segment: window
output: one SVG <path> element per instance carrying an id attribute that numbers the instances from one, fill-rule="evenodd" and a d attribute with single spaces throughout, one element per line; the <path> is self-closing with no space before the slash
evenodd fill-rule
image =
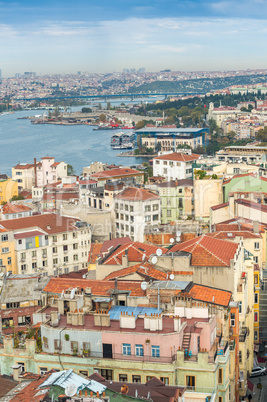
<path id="1" fill-rule="evenodd" d="M 159 216 L 157 215 L 153 215 L 153 221 L 155 221 L 159 219 Z"/>
<path id="2" fill-rule="evenodd" d="M 57 252 L 57 247 L 53 247 L 52 251 L 53 249 L 53 254 L 56 254 Z"/>
<path id="3" fill-rule="evenodd" d="M 48 370 L 47 367 L 40 367 L 39 370 L 40 374 L 42 375 L 46 374 Z"/>
<path id="4" fill-rule="evenodd" d="M 152 376 L 146 376 L 146 382 L 150 381 L 152 379 L 156 377 Z"/>
<path id="5" fill-rule="evenodd" d="M 37 267 L 37 262 L 33 262 L 32 265 L 32 269 L 36 269 Z"/>
<path id="6" fill-rule="evenodd" d="M 48 348 L 48 338 L 44 336 L 43 337 L 43 344 L 44 348 Z"/>
<path id="7" fill-rule="evenodd" d="M 254 315 L 254 322 L 258 322 L 258 312 L 255 312 Z"/>
<path id="8" fill-rule="evenodd" d="M 144 350 L 143 345 L 139 344 L 136 344 L 135 347 L 135 355 L 138 356 L 144 356 Z"/>
<path id="9" fill-rule="evenodd" d="M 169 377 L 160 377 L 160 379 L 165 385 L 169 385 Z"/>
<path id="10" fill-rule="evenodd" d="M 59 259 L 55 258 L 53 260 L 53 265 L 57 265 L 58 264 L 58 260 Z"/>
<path id="11" fill-rule="evenodd" d="M 88 342 L 83 342 L 83 353 L 86 354 L 84 353 L 88 354 L 90 350 L 90 343 Z"/>
<path id="12" fill-rule="evenodd" d="M 182 191 L 182 188 L 179 188 L 179 192 L 181 195 Z"/>
<path id="13" fill-rule="evenodd" d="M 11 257 L 8 257 L 7 261 L 8 265 L 11 265 Z"/>
<path id="14" fill-rule="evenodd" d="M 150 222 L 151 221 L 151 217 L 152 216 L 148 215 L 146 216 L 145 217 L 145 222 Z"/>
<path id="15" fill-rule="evenodd" d="M 69 273 L 69 268 L 64 268 L 64 273 L 67 274 Z"/>
<path id="16" fill-rule="evenodd" d="M 22 264 L 21 267 L 21 271 L 26 271 L 27 267 L 26 264 Z"/>
<path id="17" fill-rule="evenodd" d="M 254 275 L 254 284 L 256 284 L 257 286 L 258 282 L 258 275 Z"/>
<path id="18" fill-rule="evenodd" d="M 253 259 L 256 264 L 258 263 L 258 256 L 254 256 Z"/>
<path id="19" fill-rule="evenodd" d="M 18 362 L 17 365 L 21 366 L 21 373 L 25 372 L 25 363 L 23 362 Z"/>
<path id="20" fill-rule="evenodd" d="M 179 198 L 179 208 L 183 208 L 183 199 L 181 198 Z"/>
<path id="21" fill-rule="evenodd" d="M 71 341 L 71 351 L 74 353 L 78 353 L 78 342 L 76 341 Z"/>
<path id="22" fill-rule="evenodd" d="M 242 311 L 242 301 L 239 301 L 239 312 L 241 315 Z"/>
<path id="23" fill-rule="evenodd" d="M 19 326 L 30 325 L 31 323 L 31 317 L 29 316 L 18 316 L 18 324 Z"/>
<path id="24" fill-rule="evenodd" d="M 9 251 L 9 247 L 6 247 L 2 248 L 2 253 L 8 253 Z M 25 254 L 24 252 L 23 254 Z"/>
<path id="25" fill-rule="evenodd" d="M 112 380 L 113 378 L 113 370 L 107 369 L 101 369 L 100 372 L 101 376 L 105 378 L 107 380 Z"/>
<path id="26" fill-rule="evenodd" d="M 74 251 L 75 250 L 78 249 L 78 243 L 74 243 L 73 246 Z"/>
<path id="27" fill-rule="evenodd" d="M 73 259 L 74 261 L 78 261 L 78 255 L 76 253 L 74 256 L 73 254 Z"/>
<path id="28" fill-rule="evenodd" d="M 219 396 L 219 401 L 217 402 L 223 402 L 223 397 Z"/>
<path id="29" fill-rule="evenodd" d="M 195 390 L 195 376 L 186 376 L 186 386 L 189 388 L 187 389 Z"/>
<path id="30" fill-rule="evenodd" d="M 146 205 L 145 208 L 145 212 L 150 212 L 151 210 L 151 206 L 150 205 Z"/>
<path id="31" fill-rule="evenodd" d="M 119 374 L 119 381 L 123 381 L 127 382 L 127 377 L 128 379 L 127 374 Z"/>
<path id="32" fill-rule="evenodd" d="M 254 341 L 258 341 L 258 332 L 256 329 L 254 332 Z"/>
<path id="33" fill-rule="evenodd" d="M 254 303 L 257 304 L 258 304 L 259 300 L 258 302 L 258 295 L 259 297 L 258 293 L 255 293 L 254 296 Z"/>
<path id="34" fill-rule="evenodd" d="M 153 211 L 157 211 L 159 209 L 159 205 L 157 204 L 153 204 Z"/>
<path id="35" fill-rule="evenodd" d="M 259 250 L 259 242 L 254 242 L 254 248 L 255 250 Z"/>
<path id="36" fill-rule="evenodd" d="M 223 369 L 221 368 L 219 368 L 218 375 L 218 383 L 221 384 L 223 383 Z"/>
<path id="37" fill-rule="evenodd" d="M 167 217 L 171 217 L 171 210 L 167 210 Z"/>
<path id="38" fill-rule="evenodd" d="M 53 242 L 57 242 L 57 236 L 53 235 L 52 240 Z"/>
<path id="39" fill-rule="evenodd" d="M 67 234 L 63 234 L 63 240 L 67 240 Z"/>
<path id="40" fill-rule="evenodd" d="M 130 206 L 130 212 L 133 212 L 134 209 L 133 206 Z"/>
<path id="41" fill-rule="evenodd" d="M 57 339 L 55 339 L 54 342 L 54 349 L 57 350 L 61 350 L 61 341 Z"/>
<path id="42" fill-rule="evenodd" d="M 4 241 L 8 241 L 8 234 L 5 234 L 1 236 L 2 242 Z"/>
<path id="43" fill-rule="evenodd" d="M 87 377 L 88 375 L 88 371 L 86 370 L 79 370 L 79 374 L 83 375 Z"/>
<path id="44" fill-rule="evenodd" d="M 68 246 L 66 245 L 63 246 L 63 251 L 66 252 L 68 251 Z"/>
<path id="45" fill-rule="evenodd" d="M 131 345 L 129 344 L 123 343 L 122 352 L 123 355 L 131 355 Z"/>
<path id="46" fill-rule="evenodd" d="M 152 357 L 158 357 L 156 358 L 160 357 L 160 346 L 152 345 L 151 348 L 151 353 Z"/>
<path id="47" fill-rule="evenodd" d="M 47 267 L 47 260 L 43 260 L 42 265 L 43 267 Z"/>
<path id="48" fill-rule="evenodd" d="M 32 258 L 35 258 L 37 254 L 36 250 L 32 251 Z"/>
<path id="49" fill-rule="evenodd" d="M 141 376 L 139 375 L 132 375 L 132 382 L 135 383 L 141 383 Z"/>
<path id="50" fill-rule="evenodd" d="M 239 363 L 242 363 L 242 351 L 239 351 Z"/>
<path id="51" fill-rule="evenodd" d="M 235 327 L 235 314 L 233 313 L 231 313 L 230 318 L 230 325 L 233 327 Z"/>

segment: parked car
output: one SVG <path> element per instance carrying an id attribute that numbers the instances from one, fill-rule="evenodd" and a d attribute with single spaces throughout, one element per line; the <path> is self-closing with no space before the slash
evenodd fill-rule
<path id="1" fill-rule="evenodd" d="M 266 375 L 267 373 L 267 369 L 265 367 L 261 367 L 257 366 L 258 367 L 254 367 L 252 370 L 250 377 L 254 377 Z"/>

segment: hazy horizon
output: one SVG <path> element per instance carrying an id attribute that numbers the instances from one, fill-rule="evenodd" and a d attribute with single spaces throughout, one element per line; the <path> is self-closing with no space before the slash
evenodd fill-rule
<path id="1" fill-rule="evenodd" d="M 3 77 L 9 77 L 25 71 L 35 71 L 38 75 L 53 74 L 73 74 L 79 71 L 93 73 L 105 73 L 115 71 L 121 71 L 125 68 L 136 68 L 145 67 L 146 71 L 157 71 L 168 69 L 175 71 L 230 71 L 267 68 L 266 39 L 267 4 L 264 0 L 236 1 L 182 0 L 178 2 L 171 0 L 140 1 L 128 2 L 124 0 L 99 0 L 97 4 L 83 0 L 78 0 L 74 3 L 67 0 L 46 1 L 43 5 L 30 0 L 19 0 L 12 3 L 5 0 L 0 2 L 0 46 L 1 56 L 0 67 Z"/>

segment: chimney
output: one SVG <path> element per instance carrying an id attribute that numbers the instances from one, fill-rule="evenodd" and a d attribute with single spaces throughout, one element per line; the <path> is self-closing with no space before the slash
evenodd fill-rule
<path id="1" fill-rule="evenodd" d="M 255 234 L 259 234 L 259 221 L 253 221 L 253 231 Z"/>
<path id="2" fill-rule="evenodd" d="M 37 169 L 36 158 L 34 158 L 34 186 L 37 187 Z"/>
<path id="3" fill-rule="evenodd" d="M 13 373 L 13 380 L 17 382 L 19 382 L 22 380 L 19 377 L 21 373 L 21 369 L 22 369 L 21 365 L 14 365 L 13 367 L 12 365 Z"/>

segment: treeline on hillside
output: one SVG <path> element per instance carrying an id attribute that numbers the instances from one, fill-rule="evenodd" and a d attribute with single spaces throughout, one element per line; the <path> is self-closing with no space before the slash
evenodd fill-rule
<path id="1" fill-rule="evenodd" d="M 254 84 L 267 81 L 267 74 L 254 74 L 252 75 L 247 75 L 226 77 L 208 78 L 194 79 L 178 81 L 156 81 L 135 87 L 131 87 L 130 90 L 131 93 L 141 93 L 156 92 L 171 93 L 175 92 L 198 93 L 205 93 L 209 91 L 221 89 L 232 86 L 240 86 Z"/>

